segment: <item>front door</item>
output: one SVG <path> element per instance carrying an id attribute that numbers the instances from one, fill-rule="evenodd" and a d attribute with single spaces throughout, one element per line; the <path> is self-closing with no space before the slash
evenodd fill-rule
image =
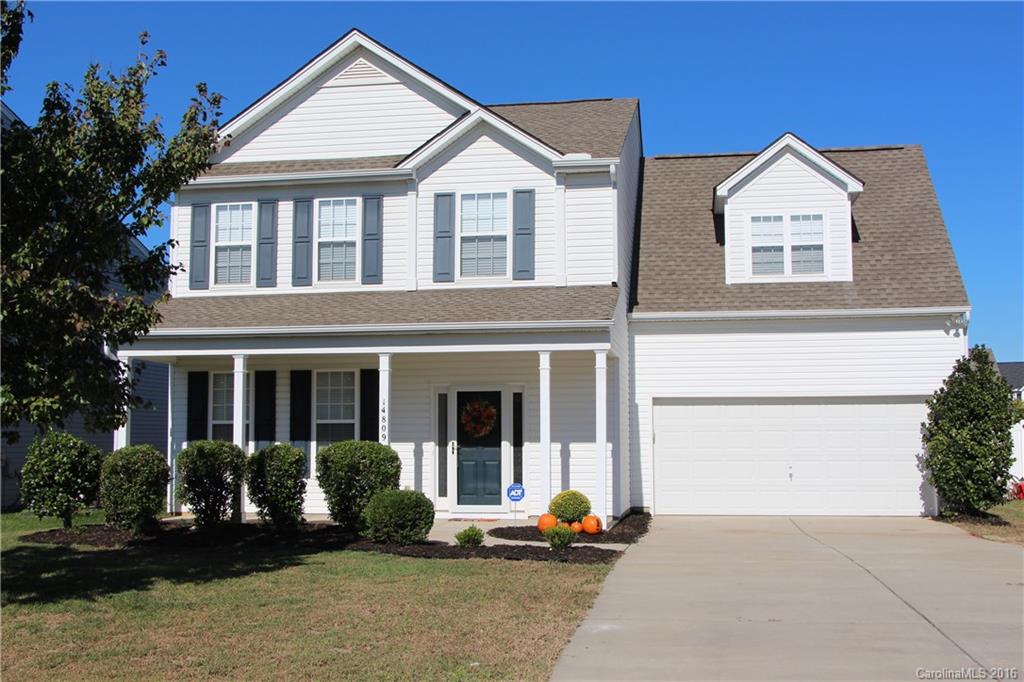
<path id="1" fill-rule="evenodd" d="M 501 492 L 502 432 L 501 409 L 502 395 L 500 391 L 458 391 L 455 416 L 457 436 L 457 488 L 459 505 L 497 506 L 501 504 Z"/>

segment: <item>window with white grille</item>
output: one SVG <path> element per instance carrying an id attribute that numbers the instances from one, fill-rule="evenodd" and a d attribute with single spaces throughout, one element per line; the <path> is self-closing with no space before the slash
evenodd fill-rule
<path id="1" fill-rule="evenodd" d="M 507 275 L 508 223 L 507 193 L 478 193 L 461 195 L 460 216 L 460 276 L 467 277 L 502 276 Z"/>
<path id="2" fill-rule="evenodd" d="M 250 284 L 252 276 L 252 251 L 254 216 L 254 205 L 250 203 L 214 205 L 214 284 Z"/>
<path id="3" fill-rule="evenodd" d="M 317 230 L 318 252 L 318 281 L 355 281 L 357 273 L 358 206 L 356 198 L 347 199 L 327 199 L 318 201 L 318 225 Z"/>
<path id="4" fill-rule="evenodd" d="M 819 275 L 824 273 L 824 215 L 820 213 L 792 213 L 783 215 L 756 215 L 750 217 L 751 253 L 751 275 L 756 276 Z"/>
<path id="5" fill-rule="evenodd" d="M 356 434 L 356 390 L 355 371 L 318 371 L 316 375 L 315 390 L 315 434 L 317 451 L 335 442 L 354 439 Z"/>

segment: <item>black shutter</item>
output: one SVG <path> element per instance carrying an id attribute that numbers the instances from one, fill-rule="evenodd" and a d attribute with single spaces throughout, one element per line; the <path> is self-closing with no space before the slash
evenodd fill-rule
<path id="1" fill-rule="evenodd" d="M 187 441 L 204 440 L 208 438 L 208 411 L 209 407 L 208 378 L 208 372 L 202 371 L 189 371 L 188 375 L 187 398 Z"/>
<path id="2" fill-rule="evenodd" d="M 255 401 L 254 410 L 254 439 L 259 449 L 276 441 L 276 371 L 256 371 L 254 378 Z"/>
<path id="3" fill-rule="evenodd" d="M 361 369 L 360 374 L 360 427 L 359 436 L 360 440 L 379 441 L 379 424 L 378 420 L 379 404 L 379 369 Z"/>
<path id="4" fill-rule="evenodd" d="M 290 399 L 289 420 L 290 428 L 289 439 L 292 445 L 306 452 L 306 467 L 305 476 L 310 478 L 314 469 L 310 450 L 312 413 L 311 408 L 312 374 L 311 370 L 292 370 L 290 374 Z"/>

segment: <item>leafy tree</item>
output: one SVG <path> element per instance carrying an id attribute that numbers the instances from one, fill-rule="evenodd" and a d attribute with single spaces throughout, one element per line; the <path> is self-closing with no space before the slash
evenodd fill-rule
<path id="1" fill-rule="evenodd" d="M 30 444 L 25 463 L 22 469 L 20 490 L 25 505 L 41 518 L 45 516 L 54 516 L 60 518 L 65 529 L 71 528 L 73 517 L 80 510 L 94 503 L 98 498 L 103 453 L 98 448 L 67 432 L 51 431 L 44 436 L 39 437 Z"/>
<path id="2" fill-rule="evenodd" d="M 2 235 L 0 239 L 0 279 L 3 373 L 0 383 L 0 416 L 9 442 L 18 438 L 13 429 L 24 420 L 43 430 L 62 426 L 69 415 L 81 412 L 89 429 L 109 430 L 124 424 L 128 408 L 139 404 L 132 391 L 138 375 L 108 351 L 134 342 L 159 320 L 153 295 L 179 267 L 167 262 L 172 240 L 159 245 L 146 255 L 133 248 L 134 240 L 162 221 L 161 207 L 178 188 L 204 171 L 216 146 L 221 97 L 199 82 L 174 137 L 165 138 L 159 117 L 147 115 L 146 89 L 153 77 L 166 65 L 165 53 L 157 50 L 152 57 L 142 53 L 122 74 L 102 73 L 98 64 L 89 65 L 79 90 L 52 81 L 46 88 L 38 121 L 33 127 L 16 123 L 2 134 Z M 9 68 L 21 44 L 25 5 L 0 2 L 2 17 L 2 84 L 6 92 Z M 143 32 L 139 43 L 145 47 L 149 37 Z"/>
<path id="3" fill-rule="evenodd" d="M 957 362 L 951 374 L 927 402 L 929 410 L 928 420 L 923 426 L 923 441 L 927 452 L 924 462 L 929 472 L 930 480 L 938 491 L 944 513 L 978 514 L 1005 499 L 1013 460 L 1011 427 L 1019 418 L 1012 399 L 1009 385 L 998 372 L 992 354 L 983 346 L 976 346 Z"/>

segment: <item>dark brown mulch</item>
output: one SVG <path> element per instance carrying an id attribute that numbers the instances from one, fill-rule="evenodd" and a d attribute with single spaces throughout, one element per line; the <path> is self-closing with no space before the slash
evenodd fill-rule
<path id="1" fill-rule="evenodd" d="M 36 543 L 67 545 L 87 545 L 104 548 L 136 547 L 141 548 L 158 548 L 176 551 L 207 548 L 230 548 L 243 551 L 245 547 L 280 547 L 303 551 L 348 550 L 377 552 L 417 558 L 467 559 L 472 558 L 545 561 L 585 564 L 613 563 L 622 552 L 592 547 L 574 547 L 567 550 L 553 551 L 546 547 L 518 545 L 483 546 L 475 548 L 464 548 L 443 543 L 430 543 L 405 546 L 375 543 L 361 539 L 331 523 L 309 523 L 293 533 L 281 534 L 262 524 L 227 524 L 211 530 L 198 531 L 187 521 L 164 522 L 153 535 L 135 536 L 128 532 L 97 524 L 78 526 L 68 531 L 61 529 L 42 531 L 23 536 L 23 540 Z"/>
<path id="2" fill-rule="evenodd" d="M 637 542 L 648 532 L 651 519 L 650 513 L 633 512 L 623 518 L 609 530 L 596 535 L 581 533 L 577 534 L 576 543 L 613 544 L 631 544 Z M 506 526 L 493 528 L 488 531 L 489 535 L 502 539 L 524 541 L 544 541 L 543 537 L 533 525 L 524 526 Z"/>
<path id="3" fill-rule="evenodd" d="M 366 540 L 359 540 L 347 546 L 346 549 L 358 551 L 368 551 L 420 558 L 469 559 L 489 559 L 549 561 L 578 564 L 593 564 L 612 563 L 620 557 L 623 552 L 595 547 L 573 547 L 562 550 L 553 550 L 547 547 L 524 545 L 502 545 L 471 547 L 462 547 L 441 543 L 435 543 L 408 545 L 377 544 Z"/>

